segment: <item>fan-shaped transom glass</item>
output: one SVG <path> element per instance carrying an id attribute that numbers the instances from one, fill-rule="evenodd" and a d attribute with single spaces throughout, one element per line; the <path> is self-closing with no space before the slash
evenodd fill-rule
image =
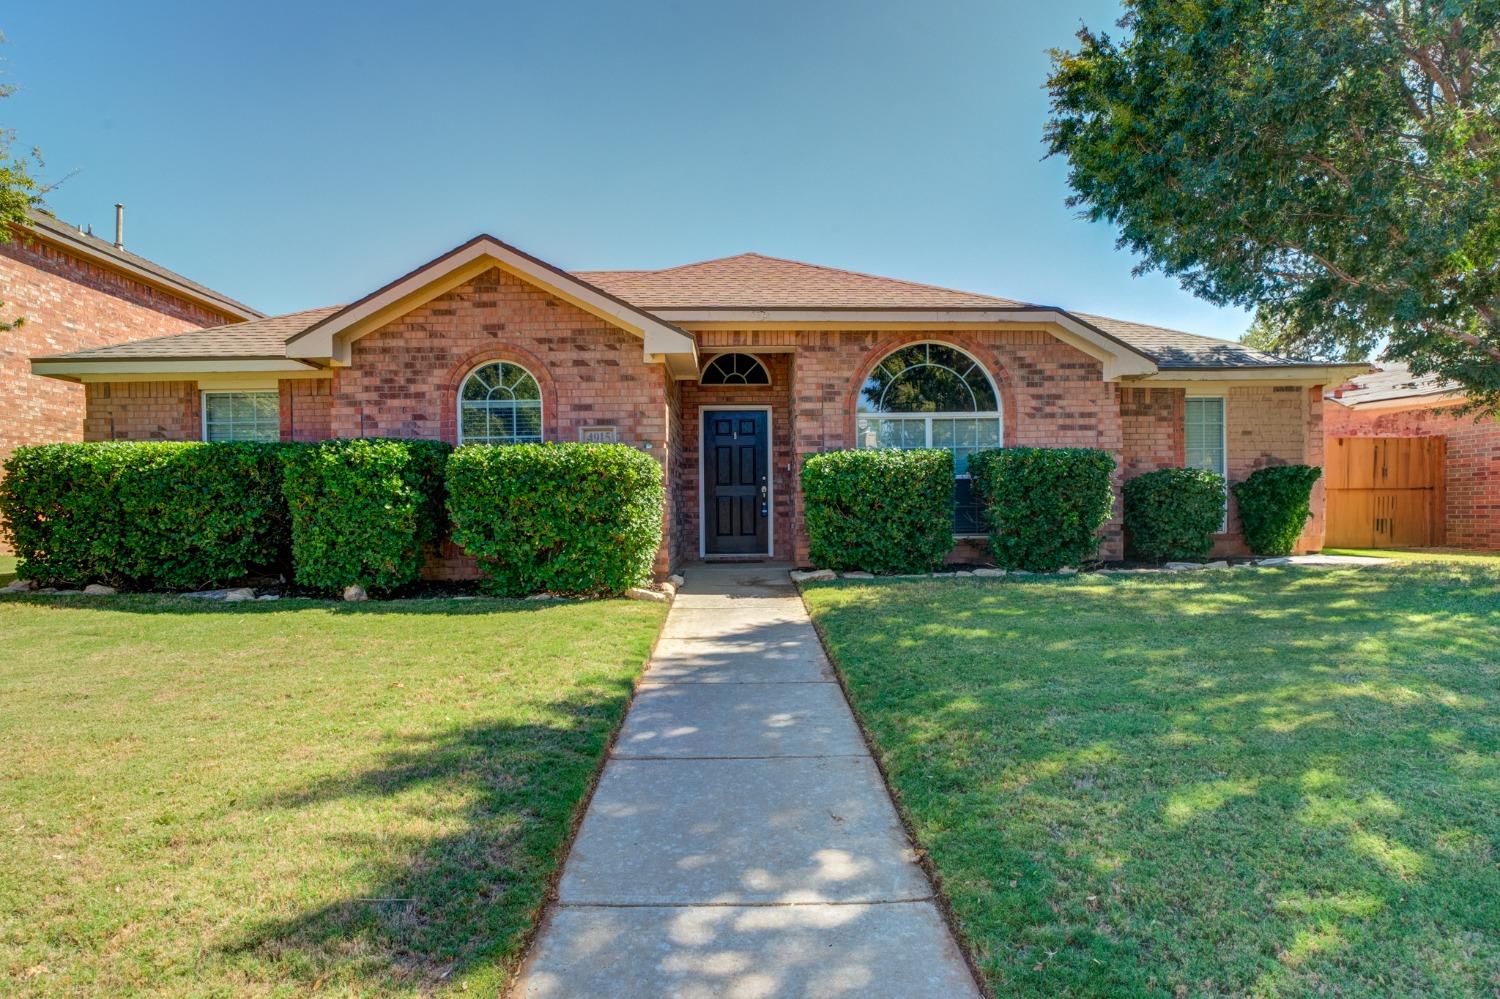
<path id="1" fill-rule="evenodd" d="M 918 343 L 893 351 L 871 372 L 860 393 L 859 413 L 998 412 L 1000 407 L 993 383 L 978 361 L 956 348 L 941 343 Z"/>
<path id="2" fill-rule="evenodd" d="M 705 368 L 700 379 L 701 385 L 770 385 L 770 377 L 765 365 L 753 355 L 741 353 L 728 353 L 716 356 Z"/>
<path id="3" fill-rule="evenodd" d="M 542 441 L 542 401 L 538 383 L 526 369 L 508 362 L 497 361 L 485 364 L 471 372 L 463 383 L 459 395 L 459 443 L 509 444 Z"/>
<path id="4" fill-rule="evenodd" d="M 987 372 L 977 360 L 957 348 L 938 343 L 919 343 L 898 349 L 882 360 L 865 382 L 858 396 L 856 420 L 856 446 L 863 448 L 942 448 L 953 453 L 956 479 L 955 490 L 954 529 L 959 536 L 985 533 L 980 509 L 972 497 L 968 472 L 968 457 L 977 450 L 1002 446 L 1003 422 L 997 391 Z"/>

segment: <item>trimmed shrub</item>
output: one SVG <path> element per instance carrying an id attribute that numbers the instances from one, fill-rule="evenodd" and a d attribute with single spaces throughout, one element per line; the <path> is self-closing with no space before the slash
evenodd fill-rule
<path id="1" fill-rule="evenodd" d="M 1206 558 L 1212 548 L 1213 536 L 1222 530 L 1226 499 L 1225 480 L 1215 472 L 1191 468 L 1164 468 L 1137 476 L 1125 483 L 1123 490 L 1125 528 L 1131 554 L 1145 561 L 1189 560 Z"/>
<path id="2" fill-rule="evenodd" d="M 540 592 L 585 595 L 616 594 L 647 581 L 662 540 L 664 494 L 662 466 L 649 455 L 622 444 L 549 443 L 504 445 L 465 445 L 449 459 L 447 475 L 448 511 L 453 527 L 452 540 L 477 560 L 488 577 L 481 583 L 488 592 L 515 597 Z"/>
<path id="3" fill-rule="evenodd" d="M 1111 478 L 1115 465 L 1113 457 L 1104 450 L 1079 448 L 1006 448 L 978 451 L 970 457 L 969 468 L 977 496 L 983 505 L 993 556 L 1001 567 L 1047 573 L 1094 559 L 1100 540 L 1097 532 L 1108 519 L 1114 502 Z"/>
<path id="4" fill-rule="evenodd" d="M 291 445 L 247 443 L 121 442 L 43 445 L 19 448 L 6 463 L 6 475 L 0 486 L 0 514 L 22 563 L 18 571 L 23 578 L 76 583 L 102 579 L 123 589 L 193 589 L 230 582 L 257 571 L 273 571 L 285 566 L 289 547 L 289 521 L 281 486 L 281 457 Z"/>
<path id="5" fill-rule="evenodd" d="M 953 547 L 954 470 L 952 453 L 937 449 L 897 450 L 863 450 L 830 451 L 805 457 L 801 474 L 805 522 L 809 537 L 811 562 L 821 568 L 893 574 L 930 571 L 940 566 Z"/>
<path id="6" fill-rule="evenodd" d="M 291 517 L 291 548 L 296 583 L 320 591 L 335 592 L 355 583 L 371 591 L 388 592 L 418 580 L 424 546 L 436 543 L 444 534 L 444 473 L 451 446 L 438 440 L 332 439 L 294 451 L 285 465 L 284 490 Z"/>
<path id="7" fill-rule="evenodd" d="M 1310 497 L 1313 486 L 1321 474 L 1320 468 L 1304 465 L 1283 465 L 1263 468 L 1254 472 L 1245 480 L 1233 486 L 1243 532 L 1247 543 L 1254 553 L 1269 555 L 1285 555 L 1292 552 L 1305 524 L 1311 516 Z"/>

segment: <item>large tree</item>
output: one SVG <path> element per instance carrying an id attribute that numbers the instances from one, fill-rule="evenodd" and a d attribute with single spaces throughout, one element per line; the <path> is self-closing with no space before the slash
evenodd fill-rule
<path id="1" fill-rule="evenodd" d="M 1319 356 L 1360 356 L 1377 347 L 1421 373 L 1436 372 L 1465 386 L 1476 406 L 1494 412 L 1500 405 L 1500 0 L 1126 0 L 1120 38 L 1083 28 L 1076 51 L 1054 52 L 1050 88 L 1053 112 L 1046 133 L 1050 151 L 1068 158 L 1074 206 L 1119 228 L 1121 245 L 1141 255 L 1138 271 L 1161 270 L 1207 301 L 1256 307 L 1279 349 Z"/>

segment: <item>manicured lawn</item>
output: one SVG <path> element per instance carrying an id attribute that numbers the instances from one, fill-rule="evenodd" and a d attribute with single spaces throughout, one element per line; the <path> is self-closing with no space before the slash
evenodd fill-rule
<path id="1" fill-rule="evenodd" d="M 1500 571 L 1475 564 L 1414 564 L 1388 568 L 1235 570 L 1179 576 L 1083 577 L 1043 581 L 840 582 L 809 587 L 808 599 L 922 847 L 927 851 L 988 982 L 999 997 L 1191 996 L 1492 997 L 1500 992 Z"/>
<path id="2" fill-rule="evenodd" d="M 0 607 L 0 994 L 28 996 L 421 995 L 452 990 L 494 996 L 504 985 L 542 902 L 570 828 L 665 612 L 658 606 L 626 601 L 552 604 L 478 600 L 342 605 L 308 601 L 206 606 L 181 599 L 4 597 Z"/>
<path id="3" fill-rule="evenodd" d="M 1488 566 L 1500 568 L 1500 552 L 1475 552 L 1450 549 L 1339 549 L 1331 548 L 1323 550 L 1325 554 L 1333 554 L 1384 557 L 1404 561 L 1429 562 L 1454 562 Z"/>

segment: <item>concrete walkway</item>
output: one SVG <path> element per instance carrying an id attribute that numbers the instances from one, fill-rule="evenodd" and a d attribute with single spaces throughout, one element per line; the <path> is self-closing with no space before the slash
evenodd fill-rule
<path id="1" fill-rule="evenodd" d="M 566 863 L 556 904 L 551 910 L 515 991 L 526 997 L 904 997 L 977 997 L 970 974 L 933 902 L 931 885 L 913 860 L 912 850 L 784 565 L 704 565 L 690 569 Z"/>

